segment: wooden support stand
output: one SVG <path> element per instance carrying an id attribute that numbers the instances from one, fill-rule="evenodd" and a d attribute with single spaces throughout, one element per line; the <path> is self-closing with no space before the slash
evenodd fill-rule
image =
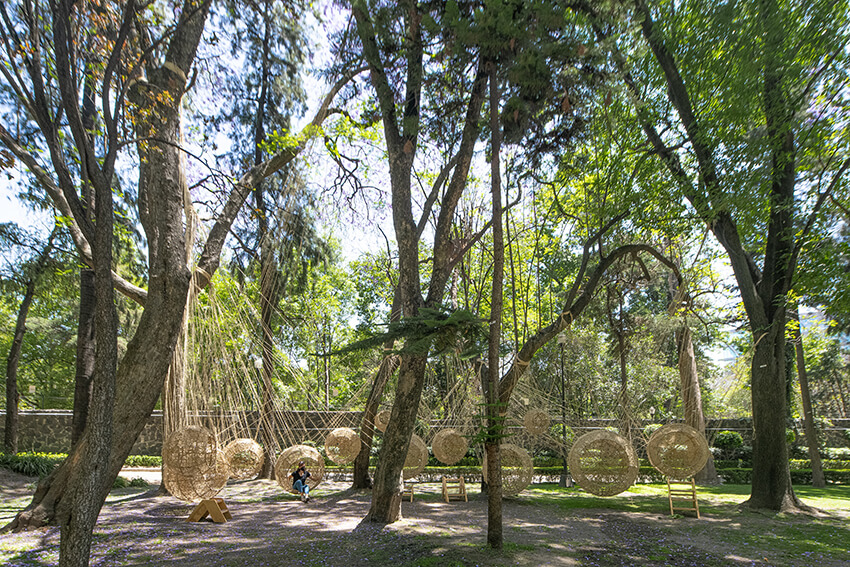
<path id="1" fill-rule="evenodd" d="M 689 481 L 678 481 L 667 478 L 668 492 L 668 498 L 671 515 L 675 515 L 675 511 L 694 511 L 698 520 L 700 516 L 695 483 L 693 477 Z"/>
<path id="2" fill-rule="evenodd" d="M 442 492 L 444 500 L 448 503 L 452 499 L 461 500 L 468 502 L 465 486 L 465 481 L 463 476 L 456 478 L 450 478 L 443 476 L 442 479 Z"/>
<path id="3" fill-rule="evenodd" d="M 403 482 L 402 500 L 409 495 L 410 502 L 413 502 L 414 491 L 414 487 L 413 483 Z"/>
<path id="4" fill-rule="evenodd" d="M 223 523 L 233 518 L 222 498 L 211 498 L 202 501 L 197 505 L 187 519 L 190 522 L 196 522 L 204 520 L 208 516 L 216 523 Z"/>

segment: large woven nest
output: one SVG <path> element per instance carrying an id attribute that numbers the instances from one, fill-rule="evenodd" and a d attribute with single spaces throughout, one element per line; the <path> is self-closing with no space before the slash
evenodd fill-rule
<path id="1" fill-rule="evenodd" d="M 231 478 L 238 480 L 245 480 L 253 478 L 260 474 L 264 461 L 264 457 L 262 448 L 255 440 L 248 438 L 240 438 L 232 441 L 224 448 L 224 457 L 229 466 Z"/>
<path id="2" fill-rule="evenodd" d="M 542 435 L 548 431 L 550 422 L 550 417 L 545 411 L 538 409 L 532 409 L 525 414 L 524 419 L 524 424 L 526 431 L 532 435 Z"/>
<path id="3" fill-rule="evenodd" d="M 389 422 L 391 414 L 391 410 L 382 410 L 375 415 L 374 424 L 376 429 L 381 432 L 385 432 Z"/>
<path id="4" fill-rule="evenodd" d="M 403 467 L 403 478 L 406 480 L 414 477 L 421 473 L 427 465 L 428 459 L 428 450 L 424 441 L 418 435 L 413 434 L 410 441 L 410 445 Z"/>
<path id="5" fill-rule="evenodd" d="M 529 486 L 533 478 L 533 460 L 525 449 L 515 444 L 503 443 L 500 447 L 500 455 L 502 474 L 503 495 L 516 495 Z M 486 480 L 487 477 L 487 459 L 485 454 L 482 466 L 482 472 Z"/>
<path id="6" fill-rule="evenodd" d="M 690 478 L 704 467 L 708 459 L 709 449 L 706 439 L 694 428 L 685 424 L 670 423 L 654 432 L 647 443 L 647 451 L 650 462 L 659 472 L 673 479 L 683 479 Z"/>
<path id="7" fill-rule="evenodd" d="M 163 467 L 163 482 L 170 493 L 177 498 L 189 502 L 193 502 L 214 497 L 225 485 L 229 476 L 229 471 L 225 457 L 219 449 L 215 434 L 206 428 L 191 426 L 175 431 L 169 435 L 162 449 Z"/>
<path id="8" fill-rule="evenodd" d="M 635 482 L 639 469 L 638 461 L 635 451 L 626 439 L 615 433 L 605 430 L 596 430 L 583 435 L 576 440 L 569 454 L 568 460 L 570 472 L 573 478 L 584 490 L 599 496 L 612 496 L 627 490 Z"/>
<path id="9" fill-rule="evenodd" d="M 361 442 L 360 438 L 356 432 L 349 428 L 336 428 L 327 435 L 325 442 L 325 448 L 327 457 L 338 464 L 348 464 L 355 460 L 361 449 Z"/>
<path id="10" fill-rule="evenodd" d="M 307 484 L 311 489 L 316 487 L 323 480 L 324 472 L 324 460 L 315 448 L 305 445 L 295 445 L 289 447 L 282 452 L 276 461 L 274 467 L 276 479 L 279 485 L 286 491 L 291 491 L 293 480 L 291 475 L 297 467 L 299 461 L 304 461 L 306 468 L 312 474 L 307 481 Z"/>
<path id="11" fill-rule="evenodd" d="M 445 429 L 438 432 L 432 440 L 432 450 L 435 457 L 441 462 L 448 465 L 452 465 L 458 462 L 466 455 L 468 448 L 468 442 L 459 432 L 453 429 Z"/>

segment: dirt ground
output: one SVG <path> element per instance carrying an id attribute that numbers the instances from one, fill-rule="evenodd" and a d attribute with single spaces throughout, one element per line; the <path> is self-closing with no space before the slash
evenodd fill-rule
<path id="1" fill-rule="evenodd" d="M 224 524 L 185 522 L 193 506 L 170 497 L 155 496 L 152 490 L 130 489 L 114 490 L 100 516 L 93 545 L 91 565 L 102 566 L 314 566 L 373 567 L 507 565 L 598 566 L 667 565 L 671 566 L 780 565 L 812 567 L 850 565 L 850 551 L 843 558 L 814 553 L 791 557 L 766 545 L 735 544 L 717 536 L 726 529 L 770 530 L 772 519 L 752 514 L 704 514 L 701 519 L 665 515 L 661 504 L 657 514 L 599 509 L 565 508 L 525 495 L 503 501 L 505 550 L 498 552 L 486 548 L 487 500 L 474 490 L 468 502 L 442 502 L 437 484 L 418 487 L 414 502 L 403 502 L 403 521 L 387 526 L 362 522 L 369 508 L 370 493 L 347 490 L 348 483 L 322 483 L 306 505 L 268 481 L 230 483 L 221 494 L 234 517 Z M 32 532 L 0 535 L 0 563 L 11 567 L 56 565 L 58 558 L 59 533 L 55 527 Z M 16 510 L 25 505 L 34 487 L 33 480 L 0 469 L 0 522 L 6 524 Z"/>

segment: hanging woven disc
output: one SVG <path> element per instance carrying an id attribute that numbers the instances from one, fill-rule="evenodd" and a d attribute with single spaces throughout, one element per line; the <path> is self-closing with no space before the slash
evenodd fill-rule
<path id="1" fill-rule="evenodd" d="M 516 495 L 529 486 L 533 479 L 533 460 L 525 449 L 515 444 L 503 443 L 500 447 L 500 455 L 502 474 L 502 487 L 504 495 Z M 487 479 L 487 459 L 485 454 L 482 465 L 482 473 Z"/>
<path id="2" fill-rule="evenodd" d="M 685 424 L 671 422 L 653 433 L 647 444 L 647 451 L 650 462 L 659 472 L 673 479 L 686 479 L 691 477 L 702 469 L 708 460 L 709 448 L 705 437 L 694 428 Z"/>
<path id="3" fill-rule="evenodd" d="M 325 448 L 327 457 L 338 464 L 347 464 L 353 462 L 361 450 L 361 442 L 360 438 L 356 432 L 349 428 L 336 428 L 327 435 L 325 442 Z"/>
<path id="4" fill-rule="evenodd" d="M 550 420 L 549 416 L 545 411 L 538 409 L 532 409 L 525 414 L 524 419 L 524 424 L 526 431 L 532 435 L 541 435 L 549 431 Z"/>
<path id="5" fill-rule="evenodd" d="M 573 478 L 584 490 L 599 496 L 612 496 L 620 493 L 632 486 L 637 478 L 639 467 L 637 456 L 633 448 L 625 438 L 613 432 L 605 430 L 595 430 L 581 436 L 575 442 L 568 456 L 569 470 Z"/>
<path id="6" fill-rule="evenodd" d="M 381 432 L 385 432 L 389 422 L 391 414 L 391 410 L 382 410 L 375 415 L 374 424 L 376 429 Z"/>
<path id="7" fill-rule="evenodd" d="M 216 495 L 225 485 L 229 476 L 229 471 L 225 457 L 219 449 L 215 434 L 206 428 L 194 426 L 190 426 L 171 433 L 163 446 L 162 454 L 163 462 L 163 482 L 170 493 L 177 498 L 189 502 L 193 502 L 210 498 Z"/>
<path id="8" fill-rule="evenodd" d="M 448 465 L 452 465 L 458 462 L 466 455 L 468 448 L 468 441 L 459 432 L 453 429 L 445 429 L 438 432 L 433 438 L 431 443 L 434 456 L 441 462 Z"/>
<path id="9" fill-rule="evenodd" d="M 426 467 L 428 460 L 428 451 L 427 446 L 423 440 L 417 435 L 413 434 L 411 438 L 409 449 L 403 467 L 403 478 L 406 480 L 414 477 L 421 473 Z"/>
<path id="10" fill-rule="evenodd" d="M 257 477 L 261 472 L 264 461 L 264 457 L 262 448 L 255 440 L 248 438 L 240 438 L 232 441 L 224 448 L 224 456 L 229 466 L 231 478 L 238 480 L 245 480 Z"/>
<path id="11" fill-rule="evenodd" d="M 292 491 L 293 480 L 291 475 L 297 467 L 299 462 L 303 461 L 307 470 L 311 475 L 307 481 L 307 485 L 312 489 L 322 482 L 324 474 L 324 460 L 320 454 L 315 448 L 305 445 L 293 445 L 282 451 L 274 466 L 276 479 L 279 485 L 286 491 Z"/>

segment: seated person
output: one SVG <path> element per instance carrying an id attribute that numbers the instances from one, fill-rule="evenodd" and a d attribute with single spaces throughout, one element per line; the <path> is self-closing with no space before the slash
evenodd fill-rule
<path id="1" fill-rule="evenodd" d="M 302 502 L 309 502 L 309 487 L 307 484 L 307 480 L 312 474 L 306 470 L 304 461 L 299 461 L 298 466 L 291 475 L 293 482 L 293 490 L 300 493 Z"/>

